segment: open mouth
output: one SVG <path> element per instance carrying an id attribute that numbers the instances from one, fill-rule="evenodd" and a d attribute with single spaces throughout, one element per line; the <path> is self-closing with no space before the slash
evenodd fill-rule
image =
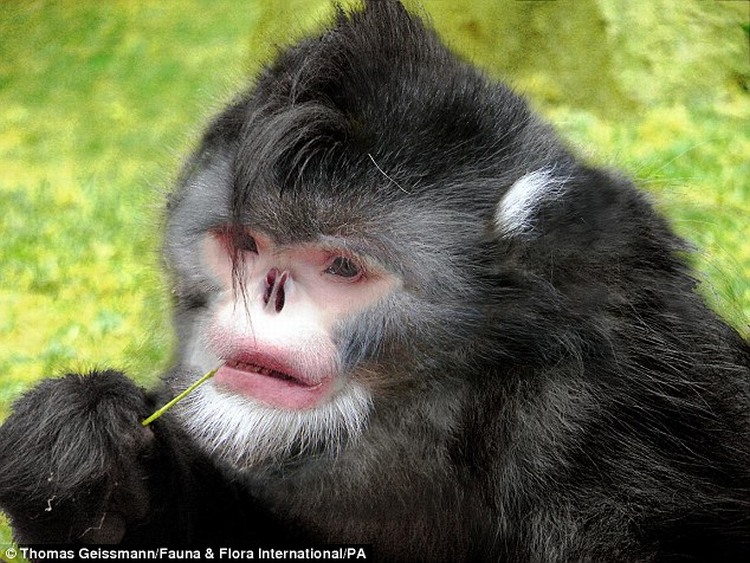
<path id="1" fill-rule="evenodd" d="M 319 403 L 327 396 L 333 378 L 329 377 L 312 379 L 305 375 L 297 373 L 291 368 L 281 364 L 273 358 L 240 357 L 229 359 L 217 372 L 213 380 L 218 386 L 226 390 L 264 403 L 268 405 L 289 409 L 298 409 L 311 408 Z"/>

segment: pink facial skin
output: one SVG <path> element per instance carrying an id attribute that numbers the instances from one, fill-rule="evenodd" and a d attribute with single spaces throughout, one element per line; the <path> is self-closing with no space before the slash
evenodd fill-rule
<path id="1" fill-rule="evenodd" d="M 214 307 L 207 342 L 224 363 L 213 379 L 213 384 L 227 391 L 282 409 L 310 409 L 326 401 L 345 384 L 338 366 L 338 354 L 331 337 L 333 324 L 373 305 L 394 287 L 396 281 L 394 277 L 348 251 L 326 244 L 280 246 L 261 233 L 249 231 L 243 234 L 241 248 L 246 299 L 232 288 L 232 242 L 238 239 L 224 230 L 211 233 L 204 241 L 204 261 L 223 287 L 220 299 Z"/>

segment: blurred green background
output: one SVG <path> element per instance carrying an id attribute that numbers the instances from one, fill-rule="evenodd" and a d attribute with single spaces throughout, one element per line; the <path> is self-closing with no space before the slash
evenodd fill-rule
<path id="1" fill-rule="evenodd" d="M 281 46 L 328 21 L 333 9 L 329 0 L 213 0 L 165 0 L 154 2 L 126 0 L 4 1 L 0 5 L 0 415 L 2 421 L 13 399 L 44 376 L 102 366 L 122 367 L 146 386 L 168 365 L 172 346 L 168 292 L 162 276 L 159 251 L 162 196 L 204 123 Z M 711 304 L 748 336 L 750 309 L 750 3 L 743 1 L 662 0 L 428 0 L 406 3 L 429 17 L 455 50 L 523 92 L 588 160 L 628 170 L 653 195 L 680 233 L 697 245 L 695 262 L 705 280 L 702 290 Z M 0 545 L 10 541 L 10 533 L 0 518 Z"/>

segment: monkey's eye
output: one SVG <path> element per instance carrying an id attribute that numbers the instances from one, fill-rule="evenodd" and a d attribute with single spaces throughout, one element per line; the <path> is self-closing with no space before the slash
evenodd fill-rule
<path id="1" fill-rule="evenodd" d="M 341 256 L 334 258 L 324 273 L 344 278 L 348 281 L 355 281 L 362 275 L 362 271 L 359 265 L 352 259 Z"/>
<path id="2" fill-rule="evenodd" d="M 253 236 L 245 231 L 241 231 L 234 236 L 234 244 L 237 250 L 247 252 L 258 253 L 258 249 L 257 244 Z"/>
<path id="3" fill-rule="evenodd" d="M 237 252 L 246 252 L 257 253 L 259 252 L 256 240 L 251 233 L 244 229 L 238 229 L 231 226 L 224 226 L 213 230 L 213 234 L 224 246 L 227 252 L 231 254 Z"/>

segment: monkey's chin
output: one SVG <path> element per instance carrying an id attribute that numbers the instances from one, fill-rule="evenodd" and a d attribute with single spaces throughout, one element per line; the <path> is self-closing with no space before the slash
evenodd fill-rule
<path id="1" fill-rule="evenodd" d="M 310 382 L 262 367 L 243 363 L 226 364 L 219 369 L 214 377 L 214 383 L 219 387 L 227 391 L 247 397 L 271 406 L 294 410 L 314 408 L 329 397 L 333 386 L 334 378 L 330 377 L 316 382 Z"/>
<path id="2" fill-rule="evenodd" d="M 372 404 L 371 394 L 361 383 L 350 381 L 313 409 L 286 409 L 268 405 L 237 392 L 229 391 L 215 382 L 215 375 L 211 382 L 198 388 L 175 406 L 174 413 L 203 451 L 231 471 L 259 470 L 265 467 L 276 467 L 287 460 L 298 459 L 300 455 L 337 455 L 364 432 L 367 426 Z"/>

